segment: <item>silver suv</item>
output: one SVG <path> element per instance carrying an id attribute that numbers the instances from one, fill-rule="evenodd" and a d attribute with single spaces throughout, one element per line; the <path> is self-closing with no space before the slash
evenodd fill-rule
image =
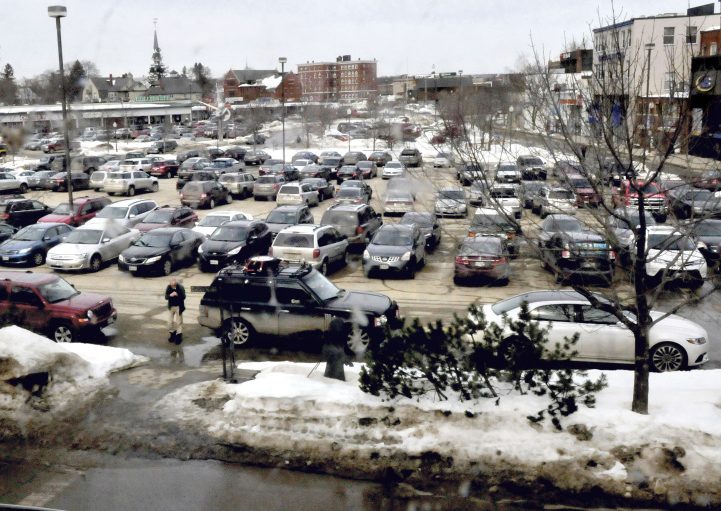
<path id="1" fill-rule="evenodd" d="M 543 219 L 550 214 L 566 214 L 575 215 L 577 210 L 576 203 L 576 197 L 573 191 L 559 187 L 544 187 L 532 198 L 532 212 L 539 214 Z"/>
<path id="2" fill-rule="evenodd" d="M 294 225 L 281 230 L 276 237 L 270 250 L 270 255 L 279 259 L 290 262 L 307 262 L 322 273 L 327 275 L 329 268 L 333 265 L 344 266 L 347 262 L 348 241 L 346 236 L 340 233 L 335 227 L 328 225 L 324 226 L 314 225 Z"/>
<path id="3" fill-rule="evenodd" d="M 104 223 L 111 219 L 120 224 L 130 228 L 142 222 L 147 215 L 158 206 L 154 200 L 140 199 L 128 199 L 115 202 L 108 205 L 98 212 L 95 217 L 88 221 L 87 224 Z"/>
<path id="4" fill-rule="evenodd" d="M 421 152 L 417 149 L 408 148 L 402 150 L 398 159 L 403 164 L 407 167 L 418 167 L 422 166 L 423 162 Z"/>
<path id="5" fill-rule="evenodd" d="M 117 193 L 121 193 L 132 197 L 138 191 L 143 191 L 158 192 L 159 186 L 157 178 L 149 175 L 146 172 L 134 170 L 128 171 L 110 172 L 106 177 L 102 185 L 105 192 L 111 195 Z"/>
<path id="6" fill-rule="evenodd" d="M 245 172 L 231 172 L 222 174 L 219 178 L 219 182 L 228 189 L 233 196 L 239 198 L 252 197 L 254 188 L 255 178 L 252 174 Z"/>

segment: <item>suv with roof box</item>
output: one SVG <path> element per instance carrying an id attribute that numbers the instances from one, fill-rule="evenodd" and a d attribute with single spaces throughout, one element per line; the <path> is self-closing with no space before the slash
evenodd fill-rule
<path id="1" fill-rule="evenodd" d="M 55 274 L 18 271 L 0 271 L 0 313 L 9 314 L 13 317 L 14 323 L 24 327 L 46 335 L 57 342 L 72 342 L 89 333 L 95 332 L 115 322 L 117 315 L 111 298 L 102 295 L 80 292 L 74 286 Z"/>
<path id="2" fill-rule="evenodd" d="M 347 262 L 346 258 L 347 254 L 348 244 L 346 236 L 342 234 L 333 226 L 305 225 L 297 225 L 284 228 L 277 234 L 268 254 L 284 261 L 299 263 L 305 261 L 322 273 L 327 275 L 329 267 L 334 264 L 344 266 Z"/>

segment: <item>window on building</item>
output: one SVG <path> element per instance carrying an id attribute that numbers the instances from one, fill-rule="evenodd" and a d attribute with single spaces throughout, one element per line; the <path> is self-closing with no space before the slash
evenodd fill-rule
<path id="1" fill-rule="evenodd" d="M 696 44 L 697 40 L 697 27 L 693 26 L 687 26 L 686 41 L 687 44 Z"/>
<path id="2" fill-rule="evenodd" d="M 710 45 L 710 55 L 717 55 L 718 50 L 717 48 L 717 44 L 716 42 L 712 42 Z"/>
<path id="3" fill-rule="evenodd" d="M 664 45 L 673 45 L 674 41 L 675 27 L 666 27 L 664 28 L 664 32 L 663 41 Z"/>
<path id="4" fill-rule="evenodd" d="M 663 89 L 665 91 L 673 91 L 675 87 L 676 78 L 674 72 L 668 72 L 664 74 L 664 78 Z"/>

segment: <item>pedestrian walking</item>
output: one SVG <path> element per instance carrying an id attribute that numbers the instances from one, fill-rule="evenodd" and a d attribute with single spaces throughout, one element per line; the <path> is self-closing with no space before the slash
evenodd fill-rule
<path id="1" fill-rule="evenodd" d="M 184 301 L 186 296 L 184 287 L 174 278 L 171 278 L 169 283 L 165 291 L 165 298 L 167 302 L 169 313 L 168 323 L 169 337 L 168 341 L 178 345 L 182 343 L 182 339 L 183 313 L 185 309 Z"/>

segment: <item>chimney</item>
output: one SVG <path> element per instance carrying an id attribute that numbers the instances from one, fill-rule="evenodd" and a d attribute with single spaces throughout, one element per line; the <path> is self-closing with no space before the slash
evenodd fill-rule
<path id="1" fill-rule="evenodd" d="M 113 75 L 111 74 L 109 74 L 109 81 L 108 79 L 110 86 L 113 86 Z"/>

